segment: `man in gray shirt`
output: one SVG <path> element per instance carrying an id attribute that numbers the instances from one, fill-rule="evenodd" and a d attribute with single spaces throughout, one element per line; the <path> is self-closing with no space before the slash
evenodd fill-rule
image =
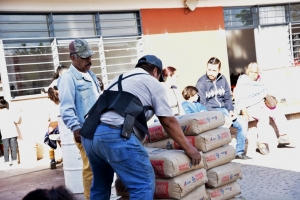
<path id="1" fill-rule="evenodd" d="M 157 80 L 163 80 L 161 75 L 162 69 L 162 61 L 153 55 L 147 55 L 139 59 L 135 69 L 112 80 L 107 89 L 103 93 L 91 110 L 95 107 L 96 112 L 91 112 L 81 130 L 89 130 L 80 132 L 82 136 L 82 142 L 90 162 L 92 169 L 94 178 L 91 190 L 91 199 L 109 199 L 111 194 L 111 184 L 113 180 L 113 175 L 115 171 L 119 177 L 129 191 L 131 199 L 137 199 L 152 200 L 155 188 L 155 175 L 146 150 L 142 145 L 145 135 L 148 131 L 146 121 L 156 114 L 160 122 L 166 131 L 182 148 L 187 155 L 191 158 L 192 164 L 198 165 L 201 159 L 199 151 L 189 143 L 184 135 L 178 122 L 174 116 L 168 102 L 165 87 Z M 95 131 L 91 136 L 89 128 L 94 120 L 96 123 Z M 131 120 L 128 120 L 128 116 L 135 116 L 134 120 L 134 126 L 130 126 Z M 128 132 L 123 135 L 124 130 L 130 127 Z M 99 118 L 101 122 L 98 126 Z"/>

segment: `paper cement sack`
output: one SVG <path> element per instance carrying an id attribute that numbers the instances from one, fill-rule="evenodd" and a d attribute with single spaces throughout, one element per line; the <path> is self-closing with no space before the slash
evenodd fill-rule
<path id="1" fill-rule="evenodd" d="M 193 171 L 182 174 L 176 177 L 165 179 L 155 179 L 156 184 L 154 198 L 161 199 L 182 199 L 186 200 L 199 199 L 207 200 L 207 196 L 205 188 L 205 183 L 207 182 L 206 169 L 199 169 Z M 117 196 L 129 197 L 129 193 L 127 189 L 119 178 L 117 178 L 115 183 L 116 193 Z M 198 198 L 193 198 L 196 196 Z"/>
<path id="2" fill-rule="evenodd" d="M 205 185 L 204 184 L 200 186 L 190 192 L 186 195 L 179 199 L 182 200 L 208 200 L 208 197 L 206 191 Z M 156 200 L 171 200 L 169 199 L 153 199 Z"/>
<path id="3" fill-rule="evenodd" d="M 194 135 L 202 133 L 206 131 L 214 129 L 225 124 L 225 118 L 221 111 L 209 111 L 207 112 L 202 112 L 187 114 L 182 116 L 178 116 L 177 118 L 182 129 L 185 135 Z"/>
<path id="4" fill-rule="evenodd" d="M 204 168 L 206 169 L 210 169 L 214 167 L 222 165 L 229 162 L 235 158 L 235 150 L 233 146 L 229 145 L 228 146 L 220 147 L 218 148 L 202 154 L 202 159 L 204 164 Z"/>
<path id="5" fill-rule="evenodd" d="M 207 171 L 208 182 L 206 184 L 207 187 L 211 187 L 215 188 L 235 181 L 238 179 L 242 178 L 241 165 L 242 164 L 238 163 L 231 162 L 226 164 L 225 164 L 211 169 Z"/>
<path id="6" fill-rule="evenodd" d="M 175 116 L 178 121 L 185 135 L 196 135 L 206 131 L 214 129 L 225 124 L 225 118 L 223 114 L 219 111 L 209 111 L 207 112 L 203 112 L 193 113 L 179 116 Z M 157 141 L 162 140 L 169 137 L 160 123 L 161 122 L 156 122 L 148 126 L 149 133 L 150 137 L 150 141 L 151 143 Z M 145 141 L 145 143 L 149 141 L 148 137 Z"/>
<path id="7" fill-rule="evenodd" d="M 186 172 L 204 167 L 202 159 L 201 158 L 201 162 L 197 165 L 192 165 L 191 163 L 191 159 L 181 150 L 169 150 L 157 148 L 144 148 L 147 150 L 150 160 L 150 161 L 155 172 L 155 176 L 158 178 L 174 177 Z"/>
<path id="8" fill-rule="evenodd" d="M 209 200 L 226 200 L 238 195 L 242 193 L 241 192 L 240 186 L 235 180 L 235 182 L 227 184 L 226 185 L 215 188 L 208 188 L 206 189 L 208 197 L 211 199 Z"/>
<path id="9" fill-rule="evenodd" d="M 159 199 L 164 198 L 168 199 L 169 198 L 180 199 L 185 196 L 194 189 L 199 187 L 207 182 L 206 170 L 204 169 L 198 169 L 196 170 L 190 171 L 175 177 L 166 179 L 156 179 L 156 186 L 155 190 L 154 197 Z"/>
<path id="10" fill-rule="evenodd" d="M 229 129 L 227 128 L 219 128 L 211 130 L 210 130 L 195 136 L 186 136 L 186 137 L 190 143 L 200 151 L 206 152 L 216 148 L 220 147 L 225 144 L 229 144 L 231 141 L 231 134 Z M 176 143 L 173 139 L 169 138 L 167 139 L 166 139 L 151 143 L 144 143 L 145 148 L 146 147 L 154 148 L 175 149 L 181 149 L 181 148 L 178 143 Z"/>

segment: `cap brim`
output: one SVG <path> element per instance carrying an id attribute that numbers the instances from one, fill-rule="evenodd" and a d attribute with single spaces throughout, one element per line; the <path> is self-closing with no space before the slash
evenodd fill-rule
<path id="1" fill-rule="evenodd" d="M 92 50 L 89 50 L 87 54 L 80 55 L 78 54 L 81 58 L 87 58 L 95 54 Z"/>

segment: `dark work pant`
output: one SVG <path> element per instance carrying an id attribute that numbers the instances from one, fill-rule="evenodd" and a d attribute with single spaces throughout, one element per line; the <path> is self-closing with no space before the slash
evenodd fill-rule
<path id="1" fill-rule="evenodd" d="M 12 137 L 14 138 L 10 138 L 2 139 L 2 142 L 4 146 L 4 160 L 5 162 L 9 162 L 9 148 L 11 149 L 11 153 L 12 161 L 17 160 L 17 149 L 18 151 L 17 137 Z"/>

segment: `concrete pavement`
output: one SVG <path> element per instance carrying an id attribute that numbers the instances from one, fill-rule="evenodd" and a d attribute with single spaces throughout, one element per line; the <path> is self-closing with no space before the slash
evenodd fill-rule
<path id="1" fill-rule="evenodd" d="M 242 194 L 238 196 L 239 199 L 256 200 L 296 200 L 300 199 L 300 140 L 300 119 L 292 119 L 288 122 L 291 129 L 290 138 L 292 142 L 289 148 L 277 148 L 277 140 L 274 132 L 270 132 L 270 147 L 271 153 L 268 155 L 262 155 L 256 151 L 256 128 L 251 128 L 248 134 L 249 146 L 247 155 L 254 159 L 248 160 L 233 160 L 233 162 L 240 162 L 242 166 L 243 179 L 238 181 L 241 186 Z M 3 163 L 3 157 L 0 157 L 0 200 L 22 199 L 28 192 L 38 188 L 51 188 L 52 186 L 65 185 L 64 178 L 63 166 L 59 166 L 54 170 L 49 170 L 49 161 L 43 159 L 31 164 L 14 166 L 8 168 L 4 168 Z M 79 200 L 84 200 L 83 194 L 74 194 L 75 198 Z M 111 199 L 120 199 L 115 194 L 115 190 L 113 187 Z"/>

